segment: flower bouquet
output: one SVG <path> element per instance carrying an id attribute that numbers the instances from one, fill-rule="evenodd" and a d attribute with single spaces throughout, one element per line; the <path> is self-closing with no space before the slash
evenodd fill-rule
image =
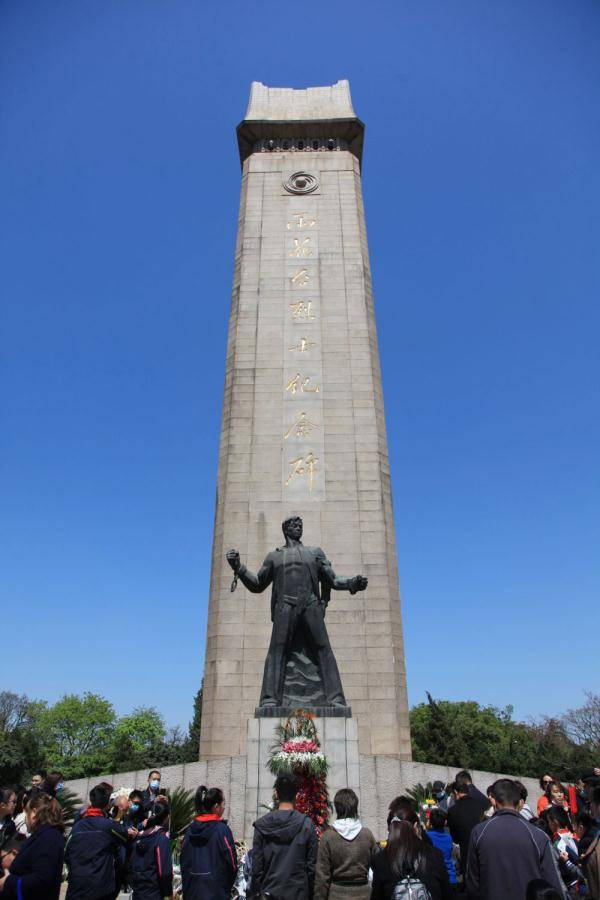
<path id="1" fill-rule="evenodd" d="M 275 775 L 287 772 L 292 773 L 299 779 L 300 786 L 295 805 L 297 810 L 309 816 L 314 823 L 319 837 L 328 823 L 329 811 L 326 778 L 329 766 L 324 753 L 322 752 L 312 714 L 300 709 L 291 714 L 284 725 L 278 726 L 276 730 L 277 743 L 271 748 L 271 755 L 268 763 L 270 771 Z"/>

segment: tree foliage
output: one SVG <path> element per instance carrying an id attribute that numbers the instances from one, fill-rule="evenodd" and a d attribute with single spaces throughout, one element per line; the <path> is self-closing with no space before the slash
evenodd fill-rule
<path id="1" fill-rule="evenodd" d="M 537 777 L 545 771 L 570 781 L 579 776 L 583 770 L 593 766 L 593 754 L 589 746 L 574 741 L 563 721 L 556 719 L 544 719 L 534 723 L 514 722 L 512 707 L 499 708 L 491 706 L 484 707 L 473 701 L 452 702 L 443 700 L 435 700 L 428 694 L 428 701 L 412 708 L 410 715 L 414 761 L 435 763 L 457 768 L 470 768 L 507 774 Z"/>
<path id="2" fill-rule="evenodd" d="M 568 736 L 577 744 L 582 745 L 597 753 L 600 749 L 600 694 L 585 691 L 586 701 L 581 707 L 568 710 L 562 719 L 562 724 Z"/>
<path id="3" fill-rule="evenodd" d="M 96 694 L 87 692 L 80 696 L 73 694 L 65 695 L 56 703 L 42 712 L 38 721 L 41 747 L 49 768 L 60 770 L 68 778 L 75 778 L 81 775 L 94 774 L 107 768 L 109 764 L 111 741 L 116 722 L 116 716 L 112 703 Z"/>
<path id="4" fill-rule="evenodd" d="M 43 757 L 38 736 L 37 722 L 44 708 L 44 704 L 32 701 L 25 696 L 2 690 L 0 694 L 0 784 L 15 784 L 21 781 L 24 772 L 31 772 L 42 765 Z"/>
<path id="5" fill-rule="evenodd" d="M 36 769 L 59 770 L 69 779 L 92 776 L 105 773 L 146 769 L 194 761 L 198 759 L 202 698 L 202 686 L 194 699 L 193 717 L 186 734 L 179 726 L 167 728 L 162 715 L 153 707 L 138 707 L 128 714 L 118 717 L 111 703 L 99 695 L 89 692 L 82 695 L 68 694 L 52 705 L 30 699 L 26 696 L 5 691 L 0 693 L 0 784 L 25 783 Z"/>
<path id="6" fill-rule="evenodd" d="M 111 771 L 129 771 L 145 768 L 163 763 L 155 759 L 156 750 L 160 745 L 166 733 L 165 723 L 162 717 L 154 707 L 138 707 L 130 714 L 120 718 L 113 731 L 110 751 L 111 763 Z"/>

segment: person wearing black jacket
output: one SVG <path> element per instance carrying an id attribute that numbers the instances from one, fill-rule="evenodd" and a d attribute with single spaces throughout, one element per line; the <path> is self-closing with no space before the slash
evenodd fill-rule
<path id="1" fill-rule="evenodd" d="M 150 816 L 154 809 L 155 802 L 160 798 L 164 798 L 165 794 L 161 794 L 161 773 L 157 770 L 151 770 L 148 775 L 148 783 L 147 787 L 142 793 L 142 806 L 146 817 Z"/>
<path id="2" fill-rule="evenodd" d="M 469 841 L 472 830 L 481 820 L 485 811 L 490 805 L 487 798 L 483 801 L 469 794 L 469 786 L 466 782 L 456 781 L 453 787 L 454 802 L 447 812 L 447 823 L 453 842 L 459 845 L 460 849 L 462 872 L 466 870 L 468 854 Z"/>
<path id="3" fill-rule="evenodd" d="M 229 900 L 237 872 L 237 858 L 233 836 L 227 822 L 222 819 L 225 803 L 223 792 L 218 788 L 209 789 L 200 785 L 195 794 L 196 817 L 185 833 L 180 856 L 184 900 Z"/>
<path id="4" fill-rule="evenodd" d="M 309 900 L 313 898 L 318 845 L 318 839 L 312 819 L 294 810 L 294 803 L 299 787 L 296 777 L 290 774 L 280 774 L 275 781 L 275 791 L 279 804 L 278 808 L 254 822 L 254 833 L 252 853 L 252 873 L 249 897 L 256 898 L 269 895 L 274 900 Z"/>
<path id="5" fill-rule="evenodd" d="M 524 900 L 528 883 L 536 879 L 544 879 L 563 897 L 564 891 L 548 836 L 539 828 L 532 825 L 519 814 L 518 807 L 521 795 L 518 784 L 510 779 L 500 779 L 493 784 L 492 801 L 496 811 L 492 817 L 474 827 L 471 834 L 466 877 L 467 894 L 470 900 Z"/>
<path id="6" fill-rule="evenodd" d="M 8 874 L 0 879 L 0 895 L 7 900 L 58 900 L 61 887 L 64 850 L 63 817 L 61 807 L 55 799 L 39 793 L 30 799 L 26 807 L 26 819 L 30 836 L 24 841 L 10 867 Z"/>
<path id="7" fill-rule="evenodd" d="M 74 824 L 66 846 L 65 861 L 69 870 L 68 881 L 67 900 L 113 900 L 119 886 L 116 871 L 119 850 L 126 845 L 129 833 L 127 827 L 107 817 L 110 795 L 109 791 L 102 785 L 98 785 L 90 791 L 90 806 Z M 131 830 L 132 837 L 137 833 Z"/>
<path id="8" fill-rule="evenodd" d="M 467 785 L 467 790 L 468 796 L 478 800 L 483 804 L 485 809 L 489 809 L 490 803 L 485 794 L 481 791 L 473 784 L 471 774 L 467 770 L 463 770 L 458 772 L 455 778 L 455 782 L 460 782 Z"/>
<path id="9" fill-rule="evenodd" d="M 10 839 L 16 834 L 16 826 L 13 818 L 17 800 L 15 789 L 8 787 L 0 787 L 0 848 Z"/>
<path id="10" fill-rule="evenodd" d="M 133 900 L 160 900 L 172 894 L 173 871 L 171 849 L 168 833 L 168 823 L 170 811 L 169 803 L 157 800 L 154 807 L 154 813 L 141 837 L 136 840 L 132 856 L 132 878 Z"/>
<path id="11" fill-rule="evenodd" d="M 453 895 L 442 853 L 434 847 L 425 835 L 421 836 L 422 830 L 417 816 L 413 813 L 400 812 L 392 817 L 389 826 L 389 839 L 386 847 L 374 855 L 372 862 L 373 878 L 371 894 L 371 900 L 392 900 L 396 885 L 404 880 L 416 890 L 419 882 L 428 890 L 432 900 L 449 900 Z"/>

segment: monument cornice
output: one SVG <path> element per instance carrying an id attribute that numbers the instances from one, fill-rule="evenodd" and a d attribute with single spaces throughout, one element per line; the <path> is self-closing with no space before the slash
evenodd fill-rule
<path id="1" fill-rule="evenodd" d="M 336 142 L 340 140 L 345 141 L 347 146 L 343 148 L 348 150 L 362 163 L 362 157 L 365 125 L 357 116 L 343 118 L 269 119 L 244 119 L 237 127 L 237 137 L 241 166 L 256 149 L 257 143 L 270 140 L 274 142 L 284 140 L 303 139 L 310 143 L 314 139 Z M 314 152 L 312 146 L 308 142 L 307 146 L 296 152 Z M 320 144 L 315 150 L 321 151 L 329 148 Z M 282 148 L 273 146 L 274 152 Z M 332 150 L 339 149 L 335 145 Z M 290 147 L 290 152 L 296 148 Z"/>

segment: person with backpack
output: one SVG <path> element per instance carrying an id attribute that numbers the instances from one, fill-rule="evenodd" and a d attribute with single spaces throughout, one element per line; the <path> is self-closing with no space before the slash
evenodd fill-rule
<path id="1" fill-rule="evenodd" d="M 393 816 L 389 824 L 389 837 L 386 847 L 374 855 L 372 864 L 373 876 L 371 900 L 449 900 L 453 895 L 442 854 L 432 845 L 428 837 L 422 833 L 417 814 L 399 811 L 397 815 Z"/>
<path id="2" fill-rule="evenodd" d="M 74 824 L 66 846 L 65 859 L 68 870 L 68 885 L 66 900 L 113 900 L 119 886 L 117 873 L 119 852 L 127 843 L 129 833 L 127 827 L 107 817 L 111 792 L 101 783 L 90 791 L 90 805 Z M 137 834 L 132 828 L 131 837 Z"/>
<path id="3" fill-rule="evenodd" d="M 170 806 L 166 800 L 157 800 L 154 805 L 154 811 L 143 834 L 135 842 L 131 862 L 131 881 L 133 892 L 132 900 L 159 900 L 172 895 L 173 885 L 173 873 L 171 847 L 168 832 Z"/>
<path id="4" fill-rule="evenodd" d="M 184 900 L 229 900 L 237 872 L 237 857 L 233 835 L 226 821 L 222 818 L 225 806 L 225 798 L 222 790 L 218 788 L 207 789 L 203 784 L 197 789 L 195 797 L 196 816 L 185 832 L 180 858 Z"/>

